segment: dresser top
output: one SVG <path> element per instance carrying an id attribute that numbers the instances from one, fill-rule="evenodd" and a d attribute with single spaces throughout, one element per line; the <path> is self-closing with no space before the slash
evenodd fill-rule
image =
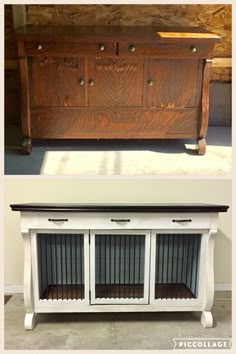
<path id="1" fill-rule="evenodd" d="M 203 212 L 226 212 L 230 206 L 225 205 L 203 204 L 137 204 L 109 204 L 105 203 L 97 204 L 90 203 L 86 204 L 64 204 L 50 203 L 46 204 L 42 203 L 30 203 L 28 204 L 11 204 L 10 206 L 13 211 L 36 212 L 40 211 L 41 212 L 101 212 L 161 212 Z"/>
<path id="2" fill-rule="evenodd" d="M 114 41 L 119 40 L 125 42 L 141 42 L 148 43 L 159 42 L 198 41 L 219 41 L 221 37 L 198 27 L 186 27 L 134 26 L 79 26 L 73 25 L 55 26 L 46 26 L 26 25 L 16 30 L 16 34 L 17 38 L 32 40 L 42 39 L 49 40 L 55 40 L 84 41 Z"/>

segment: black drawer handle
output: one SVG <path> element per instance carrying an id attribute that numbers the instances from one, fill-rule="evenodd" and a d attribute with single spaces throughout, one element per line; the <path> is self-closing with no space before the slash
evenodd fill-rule
<path id="1" fill-rule="evenodd" d="M 55 219 L 49 218 L 48 221 L 51 222 L 66 222 L 69 220 L 67 219 Z"/>
<path id="2" fill-rule="evenodd" d="M 132 220 L 128 219 L 111 219 L 111 222 L 129 222 Z"/>
<path id="3" fill-rule="evenodd" d="M 173 219 L 172 222 L 177 222 L 181 223 L 184 222 L 182 223 L 187 222 L 192 222 L 192 219 Z"/>

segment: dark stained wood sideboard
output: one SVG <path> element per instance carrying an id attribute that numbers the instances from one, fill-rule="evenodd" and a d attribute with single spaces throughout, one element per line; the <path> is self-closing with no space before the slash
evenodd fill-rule
<path id="1" fill-rule="evenodd" d="M 73 26 L 24 26 L 16 31 L 22 90 L 22 127 L 24 152 L 30 153 L 32 148 L 31 139 L 175 139 L 193 138 L 198 140 L 198 154 L 204 154 L 206 149 L 206 134 L 208 125 L 209 105 L 209 74 L 212 61 L 214 44 L 221 38 L 200 28 L 145 27 Z"/>

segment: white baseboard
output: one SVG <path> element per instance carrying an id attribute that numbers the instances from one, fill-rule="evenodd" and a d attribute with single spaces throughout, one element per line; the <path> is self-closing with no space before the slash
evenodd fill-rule
<path id="1" fill-rule="evenodd" d="M 12 294 L 23 293 L 23 285 L 18 285 L 20 286 L 5 286 L 4 289 L 4 294 Z M 232 291 L 232 284 L 224 283 L 216 283 L 215 286 L 215 290 L 218 291 Z"/>
<path id="2" fill-rule="evenodd" d="M 12 294 L 23 293 L 23 285 L 18 285 L 20 286 L 5 286 L 4 289 L 4 294 Z"/>
<path id="3" fill-rule="evenodd" d="M 232 291 L 232 284 L 224 283 L 216 283 L 215 286 L 215 290 L 218 291 Z"/>

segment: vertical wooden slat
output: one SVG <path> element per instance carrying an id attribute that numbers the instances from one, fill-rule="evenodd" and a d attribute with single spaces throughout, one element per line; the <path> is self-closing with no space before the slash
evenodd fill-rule
<path id="1" fill-rule="evenodd" d="M 133 263 L 133 295 L 134 299 L 136 297 L 138 297 L 138 292 L 136 293 L 135 289 L 136 281 L 135 283 L 136 267 L 136 234 L 134 237 L 134 248 Z"/>
<path id="2" fill-rule="evenodd" d="M 111 263 L 112 265 L 111 260 L 111 237 L 113 236 L 109 235 L 109 277 L 110 293 L 110 298 L 112 298 L 112 294 L 111 279 Z"/>
<path id="3" fill-rule="evenodd" d="M 178 283 L 178 278 L 179 278 L 178 274 L 179 266 L 179 246 L 180 248 L 179 243 L 180 238 L 177 234 L 177 258 L 176 273 L 176 283 Z M 178 299 L 178 289 L 177 291 L 177 294 L 176 295 Z"/>
<path id="4" fill-rule="evenodd" d="M 119 235 L 119 299 L 121 296 L 121 235 Z"/>
<path id="5" fill-rule="evenodd" d="M 164 263 L 165 257 L 165 251 L 164 253 L 165 247 L 165 235 L 160 235 L 162 238 L 163 242 L 162 247 L 163 247 L 162 252 L 162 276 L 161 280 L 162 278 L 161 282 L 162 286 L 164 283 L 164 271 L 165 261 Z M 162 289 L 161 292 L 161 297 L 163 297 L 163 291 Z M 161 288 L 163 289 L 163 287 Z"/>
<path id="6" fill-rule="evenodd" d="M 47 252 L 48 254 L 47 249 L 47 237 L 46 235 L 45 244 L 45 256 L 46 260 L 45 258 L 46 268 L 46 273 L 45 271 L 46 275 L 46 288 L 47 286 L 46 290 L 47 288 L 46 293 L 46 297 L 48 300 L 48 293 L 49 295 L 48 289 L 49 291 L 48 286 L 48 259 Z"/>
<path id="7" fill-rule="evenodd" d="M 51 297 L 53 300 L 54 296 L 54 286 L 53 282 L 54 284 L 53 279 L 53 260 L 52 245 L 52 235 L 49 235 L 49 242 L 50 250 L 50 254 L 51 262 L 50 260 L 51 280 L 50 284 L 51 286 L 51 292 L 52 290 Z"/>
<path id="8" fill-rule="evenodd" d="M 198 269 L 199 258 L 200 248 L 201 240 L 201 236 L 198 236 L 197 241 L 197 256 L 196 261 L 195 276 L 195 281 L 194 292 L 197 297 L 197 285 Z"/>
<path id="9" fill-rule="evenodd" d="M 131 288 L 131 237 L 133 236 L 128 236 L 128 243 L 129 253 L 128 251 L 129 256 L 129 260 L 128 267 L 129 265 L 128 272 L 128 276 L 129 274 L 128 281 L 129 286 L 128 289 L 129 289 L 128 296 L 130 299 L 131 295 L 131 290 L 130 292 Z"/>
<path id="10" fill-rule="evenodd" d="M 81 265 L 80 263 L 81 267 L 81 286 L 84 290 L 84 241 L 83 237 L 80 236 L 80 255 Z M 82 299 L 84 295 L 84 291 L 82 292 L 81 293 L 80 298 Z"/>

